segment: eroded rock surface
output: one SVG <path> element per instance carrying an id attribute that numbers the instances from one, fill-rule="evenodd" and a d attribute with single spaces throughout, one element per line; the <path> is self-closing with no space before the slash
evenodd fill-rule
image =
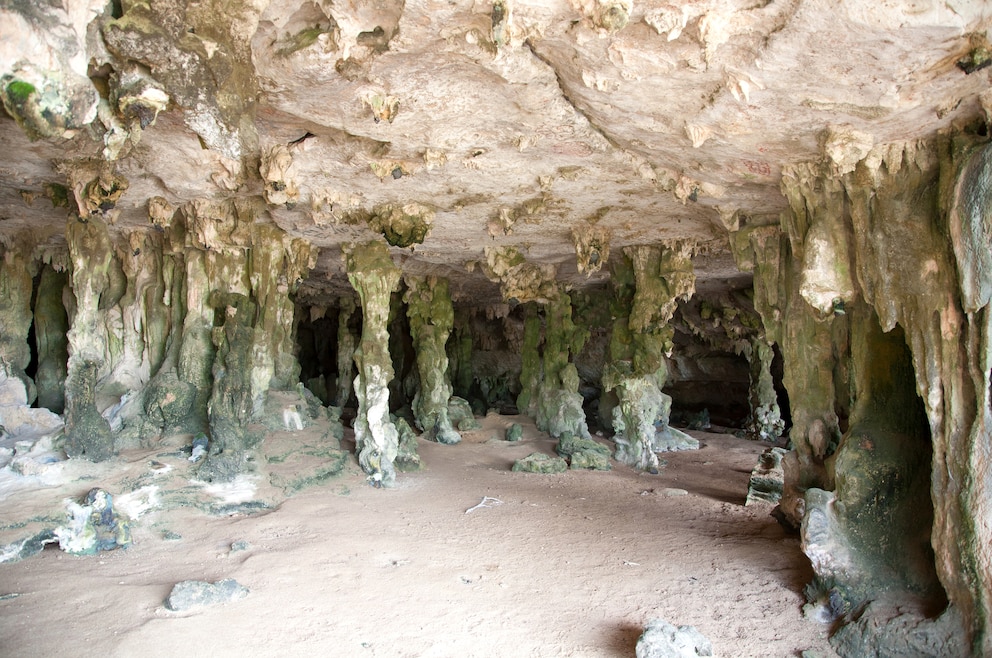
<path id="1" fill-rule="evenodd" d="M 788 441 L 780 517 L 799 530 L 816 573 L 811 595 L 838 601 L 839 612 L 859 610 L 879 592 L 921 599 L 963 638 L 962 652 L 992 655 L 992 509 L 990 501 L 992 229 L 988 15 L 983 3 L 651 2 L 337 3 L 7 2 L 0 18 L 0 362 L 18 397 L 3 404 L 3 442 L 35 422 L 56 452 L 106 462 L 125 447 L 150 446 L 171 433 L 207 437 L 208 455 L 195 466 L 203 480 L 228 481 L 251 469 L 264 434 L 309 422 L 301 407 L 272 427 L 267 394 L 309 387 L 301 405 L 335 404 L 354 424 L 359 461 L 373 484 L 392 485 L 397 463 L 416 466 L 416 437 L 390 419 L 409 418 L 432 438 L 451 444 L 489 410 L 530 415 L 582 464 L 602 464 L 602 449 L 572 450 L 601 431 L 623 464 L 652 471 L 659 451 L 688 439 L 671 425 L 672 407 L 765 441 Z M 838 644 L 848 656 L 913 632 L 912 619 L 864 615 Z M 333 471 L 342 455 L 332 441 L 326 456 Z"/>

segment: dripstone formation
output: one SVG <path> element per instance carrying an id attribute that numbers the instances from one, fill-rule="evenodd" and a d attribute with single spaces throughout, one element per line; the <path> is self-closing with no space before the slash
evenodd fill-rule
<path id="1" fill-rule="evenodd" d="M 3 3 L 0 12 L 0 452 L 15 473 L 31 450 L 100 462 L 181 434 L 197 438 L 196 478 L 221 484 L 254 470 L 274 396 L 299 401 L 281 408 L 282 426 L 300 428 L 310 418 L 345 418 L 354 430 L 356 458 L 372 485 L 388 487 L 420 465 L 416 437 L 455 446 L 486 412 L 527 415 L 558 443 L 559 458 L 537 452 L 517 467 L 540 472 L 621 467 L 657 473 L 660 451 L 692 448 L 697 440 L 673 426 L 682 421 L 780 445 L 759 476 L 775 473 L 774 491 L 756 491 L 756 502 L 781 496 L 775 515 L 798 533 L 815 575 L 806 590 L 810 606 L 838 623 L 834 646 L 845 656 L 938 647 L 955 655 L 992 655 L 992 96 L 988 9 L 981 3 L 749 2 L 381 2 L 69 0 L 63 3 Z M 337 435 L 329 446 L 308 446 L 333 461 L 317 480 L 345 467 Z"/>

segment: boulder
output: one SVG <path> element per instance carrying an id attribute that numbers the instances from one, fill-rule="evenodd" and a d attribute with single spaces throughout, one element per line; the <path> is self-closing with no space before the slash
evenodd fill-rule
<path id="1" fill-rule="evenodd" d="M 681 626 L 677 627 L 661 619 L 656 619 L 649 621 L 636 646 L 636 658 L 696 658 L 702 656 L 713 656 L 712 646 L 709 640 L 704 636 L 693 626 Z"/>
<path id="2" fill-rule="evenodd" d="M 164 604 L 166 609 L 178 612 L 191 610 L 199 608 L 243 599 L 249 594 L 249 590 L 233 579 L 225 579 L 214 583 L 192 580 L 180 582 L 174 586 Z"/>

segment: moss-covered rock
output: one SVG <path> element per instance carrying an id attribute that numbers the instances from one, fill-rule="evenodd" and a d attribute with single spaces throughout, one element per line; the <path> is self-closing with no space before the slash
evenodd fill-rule
<path id="1" fill-rule="evenodd" d="M 515 462 L 512 468 L 513 472 L 524 472 L 546 474 L 564 473 L 569 469 L 565 459 L 541 453 L 532 453 L 526 457 Z"/>
<path id="2" fill-rule="evenodd" d="M 402 472 L 414 472 L 423 469 L 423 464 L 417 450 L 417 436 L 406 420 L 401 417 L 395 417 L 393 421 L 396 427 L 399 437 L 398 442 L 397 455 L 395 461 L 396 469 Z"/>
<path id="3" fill-rule="evenodd" d="M 457 443 L 462 439 L 454 429 L 448 414 L 448 403 L 453 391 L 448 378 L 448 359 L 445 347 L 454 323 L 454 315 L 447 280 L 430 277 L 406 277 L 407 291 L 404 295 L 416 357 L 420 384 L 412 405 L 417 424 L 428 439 L 447 444 Z"/>
<path id="4" fill-rule="evenodd" d="M 385 204 L 376 207 L 368 220 L 369 227 L 374 231 L 381 234 L 390 245 L 404 248 L 423 243 L 430 231 L 434 221 L 435 211 L 427 206 L 417 203 L 411 203 L 400 206 L 391 204 Z"/>
<path id="5" fill-rule="evenodd" d="M 228 481 L 240 474 L 251 470 L 251 450 L 261 441 L 261 436 L 247 426 L 255 415 L 254 400 L 252 394 L 250 360 L 252 353 L 254 333 L 251 326 L 257 307 L 249 298 L 236 293 L 214 293 L 209 302 L 223 318 L 223 324 L 214 329 L 213 338 L 216 354 L 213 369 L 213 387 L 209 405 L 210 447 L 207 459 L 198 470 L 199 477 L 208 481 Z"/>
<path id="6" fill-rule="evenodd" d="M 38 394 L 38 405 L 57 413 L 62 413 L 65 405 L 65 383 L 67 375 L 69 321 L 63 299 L 68 283 L 68 275 L 46 265 L 42 270 L 38 286 L 34 308 L 34 331 L 38 354 L 35 378 Z"/>
<path id="7" fill-rule="evenodd" d="M 610 449 L 590 438 L 577 437 L 568 433 L 563 433 L 555 449 L 557 453 L 562 456 L 568 458 L 571 470 L 610 470 L 612 467 L 610 463 Z"/>

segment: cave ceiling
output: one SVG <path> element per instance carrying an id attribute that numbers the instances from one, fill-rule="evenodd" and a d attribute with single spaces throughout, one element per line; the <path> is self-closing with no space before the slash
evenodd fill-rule
<path id="1" fill-rule="evenodd" d="M 485 248 L 516 247 L 530 263 L 555 266 L 557 278 L 578 286 L 604 281 L 606 270 L 583 274 L 576 265 L 576 235 L 595 235 L 617 254 L 624 246 L 679 241 L 692 243 L 699 289 L 747 282 L 730 255 L 728 234 L 743 224 L 774 223 L 788 204 L 780 189 L 784 166 L 821 160 L 847 170 L 882 143 L 923 138 L 981 117 L 983 93 L 990 89 L 986 32 L 992 24 L 987 2 L 835 0 L 644 2 L 486 0 L 477 2 L 252 0 L 201 2 L 174 0 L 112 4 L 71 0 L 25 9 L 22 2 L 0 1 L 0 62 L 4 83 L 24 79 L 36 86 L 57 77 L 65 94 L 81 97 L 67 129 L 31 138 L 9 103 L 0 124 L 0 233 L 8 242 L 25 229 L 55 248 L 63 238 L 67 211 L 50 202 L 50 183 L 69 185 L 102 166 L 127 180 L 127 188 L 105 216 L 114 229 L 151 228 L 148 200 L 160 196 L 173 209 L 195 201 L 247 200 L 259 217 L 320 248 L 315 268 L 300 294 L 314 297 L 347 289 L 341 244 L 376 238 L 375 215 L 414 212 L 431 224 L 423 242 L 391 248 L 404 272 L 450 277 L 456 301 L 495 299 L 499 287 L 484 275 Z M 126 99 L 160 99 L 162 110 L 136 118 Z"/>

